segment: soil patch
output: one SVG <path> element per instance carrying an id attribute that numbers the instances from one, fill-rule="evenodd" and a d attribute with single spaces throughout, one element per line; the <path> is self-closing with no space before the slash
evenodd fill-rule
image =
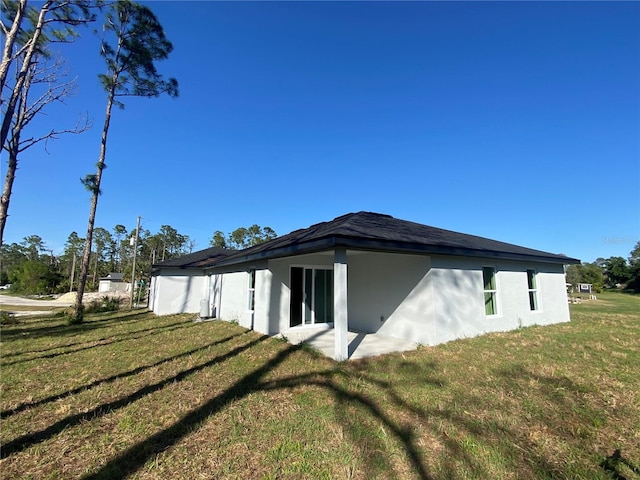
<path id="1" fill-rule="evenodd" d="M 118 298 L 120 301 L 122 303 L 129 299 L 129 292 L 85 292 L 83 295 L 83 303 L 86 304 L 96 301 L 100 300 L 105 296 L 113 298 Z M 62 295 L 55 300 L 56 302 L 70 304 L 74 304 L 76 300 L 77 296 L 77 292 L 69 292 Z"/>

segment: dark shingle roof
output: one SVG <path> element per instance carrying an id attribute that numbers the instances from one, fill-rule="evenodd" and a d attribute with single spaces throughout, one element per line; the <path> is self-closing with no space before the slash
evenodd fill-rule
<path id="1" fill-rule="evenodd" d="M 236 250 L 227 249 L 219 247 L 213 247 L 198 251 L 179 257 L 155 264 L 152 266 L 152 270 L 156 270 L 167 267 L 176 268 L 201 268 L 217 261 L 225 258 L 237 252 Z"/>
<path id="2" fill-rule="evenodd" d="M 304 229 L 298 230 L 256 246 L 236 252 L 215 262 L 215 265 L 229 265 L 306 253 L 311 253 L 336 247 L 404 253 L 439 254 L 535 261 L 560 264 L 581 263 L 577 260 L 564 255 L 554 254 L 480 237 L 437 228 L 395 218 L 388 215 L 368 212 L 347 213 L 328 222 L 319 223 Z"/>
<path id="3" fill-rule="evenodd" d="M 232 265 L 293 255 L 311 253 L 338 247 L 353 249 L 439 255 L 452 255 L 534 261 L 546 263 L 565 264 L 581 263 L 577 259 L 497 241 L 477 236 L 450 231 L 395 218 L 389 215 L 367 212 L 359 212 L 344 215 L 327 222 L 322 222 L 240 251 L 214 247 L 209 248 L 153 265 L 151 270 L 156 271 L 166 267 L 175 268 L 209 268 L 217 266 Z"/>
<path id="4" fill-rule="evenodd" d="M 121 273 L 110 272 L 107 276 L 103 277 L 100 277 L 99 280 L 110 280 L 115 282 L 119 282 L 123 281 L 124 275 L 125 274 Z"/>

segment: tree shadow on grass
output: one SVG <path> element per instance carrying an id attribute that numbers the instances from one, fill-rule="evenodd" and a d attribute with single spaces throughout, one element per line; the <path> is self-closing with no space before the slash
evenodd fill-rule
<path id="1" fill-rule="evenodd" d="M 23 403 L 11 409 L 0 412 L 0 418 L 4 419 L 28 409 L 34 408 L 45 404 L 63 399 L 80 393 L 95 387 L 109 383 L 121 379 L 137 375 L 147 370 L 191 355 L 222 344 L 232 340 L 234 338 L 243 334 L 241 332 L 207 344 L 146 365 L 140 366 L 125 372 L 122 372 L 112 376 L 96 380 L 88 384 L 80 386 L 70 390 L 46 397 L 36 401 Z"/>
<path id="2" fill-rule="evenodd" d="M 45 353 L 62 348 L 67 348 L 79 345 L 84 345 L 88 343 L 102 341 L 118 335 L 118 333 L 114 333 L 116 334 L 101 337 L 94 340 L 86 340 L 78 342 L 65 343 L 48 347 L 46 348 L 30 350 L 22 350 L 15 352 L 2 354 L 2 358 L 9 358 L 29 355 L 32 354 Z M 176 322 L 168 324 L 162 324 L 155 327 L 133 331 L 128 331 L 124 334 L 132 334 L 151 330 L 155 328 L 161 328 L 191 323 L 185 320 L 181 320 Z M 131 321 L 126 324 L 130 325 L 136 321 Z"/>
<path id="3" fill-rule="evenodd" d="M 386 444 L 385 437 L 389 434 L 397 441 L 406 456 L 416 478 L 427 480 L 434 479 L 427 466 L 427 454 L 419 445 L 420 433 L 418 424 L 438 419 L 452 422 L 462 429 L 480 435 L 484 433 L 474 422 L 451 409 L 426 408 L 406 400 L 401 393 L 405 384 L 420 382 L 433 388 L 443 388 L 447 382 L 438 374 L 439 366 L 434 362 L 423 362 L 401 361 L 398 366 L 408 373 L 406 382 L 395 382 L 380 380 L 362 369 L 371 361 L 365 359 L 356 366 L 357 381 L 363 385 L 369 394 L 360 393 L 344 387 L 339 380 L 341 376 L 352 376 L 339 370 L 334 370 L 309 375 L 297 376 L 266 383 L 261 386 L 262 390 L 294 389 L 299 387 L 312 385 L 325 390 L 334 397 L 336 408 L 336 417 L 340 422 L 344 432 L 348 434 L 353 445 L 360 450 L 366 478 L 389 478 L 393 472 L 396 478 L 404 478 L 405 472 L 394 472 Z M 457 460 L 461 460 L 475 472 L 478 478 L 490 478 L 490 473 L 484 470 L 470 454 L 462 449 L 458 441 L 441 434 L 440 439 Z M 388 402 L 395 413 L 402 412 L 401 419 L 395 419 L 384 411 L 384 407 L 375 402 L 373 389 Z M 378 367 L 376 375 L 381 374 Z M 371 454 L 379 451 L 379 455 Z"/>
<path id="4" fill-rule="evenodd" d="M 277 388 L 290 388 L 299 383 L 303 385 L 313 385 L 326 390 L 334 397 L 336 408 L 336 416 L 346 433 L 350 436 L 353 445 L 361 450 L 361 458 L 367 471 L 365 476 L 376 478 L 388 475 L 395 470 L 388 457 L 385 453 L 387 449 L 384 439 L 388 432 L 398 441 L 407 457 L 417 477 L 423 480 L 428 480 L 432 478 L 428 472 L 421 452 L 417 444 L 417 433 L 412 425 L 408 423 L 394 420 L 369 396 L 349 390 L 333 379 L 335 372 L 330 376 L 326 376 L 322 381 L 315 381 L 308 379 L 295 379 L 291 382 L 278 382 Z M 384 387 L 385 392 L 396 398 L 399 408 L 406 408 L 410 406 Z M 380 452 L 380 455 L 371 455 L 371 452 Z"/>
<path id="5" fill-rule="evenodd" d="M 169 447 L 191 432 L 200 423 L 217 413 L 230 403 L 260 389 L 260 379 L 285 360 L 294 352 L 301 348 L 297 345 L 291 345 L 262 366 L 240 379 L 223 392 L 187 414 L 179 421 L 170 427 L 161 431 L 134 445 L 107 463 L 96 472 L 82 478 L 87 479 L 101 479 L 122 478 L 132 474 L 141 468 L 148 459 Z"/>
<path id="6" fill-rule="evenodd" d="M 0 446 L 0 458 L 4 459 L 10 455 L 51 438 L 65 429 L 79 424 L 83 422 L 93 420 L 110 412 L 124 407 L 144 397 L 160 390 L 170 384 L 183 381 L 189 376 L 206 368 L 223 362 L 237 355 L 268 338 L 262 336 L 199 365 L 187 369 L 153 384 L 148 385 L 130 394 L 111 402 L 102 404 L 88 411 L 63 418 L 46 428 L 37 432 L 30 433 L 14 439 Z"/>
<path id="7" fill-rule="evenodd" d="M 610 475 L 613 480 L 631 480 L 627 475 L 640 476 L 640 467 L 629 460 L 622 456 L 621 450 L 616 449 L 613 454 L 605 458 L 600 464 L 601 468 Z"/>
<path id="8" fill-rule="evenodd" d="M 434 479 L 428 468 L 428 450 L 421 446 L 421 429 L 425 429 L 443 445 L 445 454 L 439 459 L 454 479 L 461 464 L 476 478 L 490 478 L 492 473 L 478 455 L 464 445 L 465 440 L 489 445 L 501 451 L 516 475 L 530 476 L 534 473 L 551 479 L 567 477 L 559 464 L 546 457 L 537 444 L 515 426 L 496 420 L 479 419 L 474 415 L 452 405 L 426 407 L 418 401 L 408 401 L 403 389 L 413 382 L 419 382 L 433 388 L 443 388 L 447 383 L 434 362 L 388 362 L 388 375 L 397 367 L 405 371 L 401 381 L 377 379 L 381 371 L 338 363 L 326 370 L 270 380 L 269 374 L 296 352 L 305 348 L 300 345 L 289 345 L 263 364 L 239 379 L 215 397 L 184 415 L 179 421 L 133 445 L 83 479 L 123 478 L 134 474 L 159 453 L 181 441 L 203 422 L 213 417 L 232 403 L 254 393 L 313 386 L 328 392 L 333 398 L 337 420 L 355 448 L 359 450 L 366 477 L 403 477 L 407 472 L 397 472 L 385 435 L 392 437 L 406 458 L 414 477 L 424 480 Z M 101 405 L 89 412 L 68 417 L 42 431 L 14 440 L 2 447 L 2 458 L 50 438 L 66 428 L 123 407 L 172 383 L 181 381 L 193 373 L 241 354 L 266 338 L 262 337 L 234 349 L 225 354 L 152 385 L 147 386 L 121 399 Z M 521 365 L 496 372 L 505 386 L 517 392 L 530 390 L 534 380 L 540 394 L 547 397 L 561 416 L 574 411 L 575 402 L 557 394 L 558 388 L 579 389 L 569 378 L 555 378 L 536 375 Z M 452 436 L 435 425 L 447 424 L 461 435 Z M 527 453 L 514 459 L 512 445 Z M 482 403 L 486 399 L 470 397 L 466 404 Z M 363 382 L 362 386 L 352 387 L 351 380 Z M 525 465 L 516 465 L 524 459 Z M 370 435 L 382 431 L 382 435 Z"/>
<path id="9" fill-rule="evenodd" d="M 46 359 L 66 355 L 72 354 L 99 347 L 113 345 L 119 343 L 135 340 L 154 335 L 162 334 L 181 329 L 187 328 L 193 325 L 191 322 L 182 321 L 171 324 L 154 326 L 149 328 L 126 332 L 121 335 L 117 333 L 111 336 L 102 337 L 98 339 L 51 347 L 42 351 L 43 353 L 49 350 L 58 350 L 62 348 L 67 348 L 71 346 L 86 345 L 83 347 L 70 349 L 62 352 L 48 353 L 31 357 L 5 362 L 0 365 L 4 367 L 36 360 Z"/>
<path id="10" fill-rule="evenodd" d="M 100 319 L 92 319 L 81 324 L 77 325 L 69 325 L 58 319 L 51 319 L 56 324 L 52 325 L 47 324 L 34 326 L 28 323 L 10 327 L 9 328 L 3 327 L 2 332 L 3 341 L 10 341 L 15 339 L 33 338 L 61 336 L 65 336 L 76 333 L 82 333 L 107 327 L 115 323 L 120 323 L 127 322 L 128 324 L 139 321 L 151 319 L 148 311 L 133 311 L 125 314 L 108 315 L 110 316 Z"/>
<path id="11" fill-rule="evenodd" d="M 340 364 L 330 370 L 271 381 L 263 381 L 264 377 L 294 353 L 305 348 L 301 345 L 290 345 L 265 364 L 240 379 L 220 394 L 188 413 L 179 421 L 170 427 L 161 431 L 134 445 L 107 463 L 96 472 L 82 477 L 86 480 L 121 478 L 131 475 L 140 469 L 149 459 L 180 441 L 184 437 L 205 420 L 215 415 L 231 403 L 253 393 L 312 385 L 329 390 L 335 398 L 338 417 L 344 421 L 345 427 L 352 435 L 354 442 L 362 440 L 362 431 L 357 428 L 359 419 L 351 414 L 351 406 L 355 404 L 368 413 L 369 417 L 378 421 L 390 431 L 402 445 L 417 476 L 423 480 L 428 480 L 432 478 L 428 473 L 420 453 L 413 428 L 409 425 L 402 425 L 394 421 L 372 400 L 366 395 L 352 392 L 332 379 L 343 374 Z M 384 452 L 384 445 L 378 442 L 375 447 Z M 385 458 L 383 468 L 391 468 Z M 381 466 L 377 466 L 372 470 L 379 471 Z"/>

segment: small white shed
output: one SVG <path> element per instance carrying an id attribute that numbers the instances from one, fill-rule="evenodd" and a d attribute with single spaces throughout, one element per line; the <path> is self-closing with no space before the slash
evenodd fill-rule
<path id="1" fill-rule="evenodd" d="M 99 286 L 98 291 L 102 293 L 103 292 L 108 292 L 129 291 L 129 283 L 123 280 L 124 274 L 111 272 L 105 277 L 101 277 L 99 280 Z"/>

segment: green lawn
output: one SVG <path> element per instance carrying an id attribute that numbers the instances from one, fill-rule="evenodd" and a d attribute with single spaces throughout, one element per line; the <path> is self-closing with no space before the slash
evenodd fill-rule
<path id="1" fill-rule="evenodd" d="M 468 339 L 406 353 L 342 363 L 320 356 L 309 348 L 292 346 L 224 322 L 193 323 L 188 316 L 157 317 L 140 312 L 92 315 L 84 326 L 68 326 L 56 318 L 37 318 L 1 328 L 1 387 L 0 476 L 9 479 L 127 478 L 154 479 L 266 478 L 451 479 L 640 479 L 640 296 L 610 293 L 599 295 L 598 300 L 572 305 L 572 322 Z"/>

